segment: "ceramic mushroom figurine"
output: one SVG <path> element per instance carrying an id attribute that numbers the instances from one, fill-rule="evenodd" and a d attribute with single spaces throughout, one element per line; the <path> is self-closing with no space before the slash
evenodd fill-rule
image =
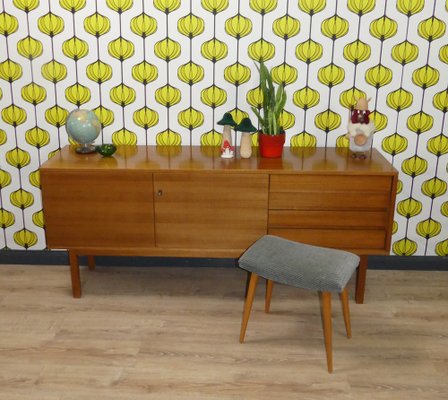
<path id="1" fill-rule="evenodd" d="M 234 129 L 241 132 L 240 153 L 241 158 L 250 158 L 252 154 L 252 148 L 251 137 L 250 133 L 254 132 L 258 129 L 252 124 L 250 119 L 246 117 L 242 119 L 240 123 Z"/>
<path id="2" fill-rule="evenodd" d="M 348 124 L 348 130 L 347 137 L 349 140 L 349 149 L 351 150 L 353 158 L 365 159 L 370 150 L 375 128 L 373 121 L 370 121 L 370 112 L 368 108 L 368 103 L 371 99 L 359 98 L 351 113 L 350 120 Z"/>
<path id="3" fill-rule="evenodd" d="M 234 158 L 234 148 L 232 145 L 232 139 L 231 128 L 235 127 L 236 123 L 230 113 L 225 113 L 223 117 L 217 124 L 223 126 L 222 140 L 221 151 L 221 158 Z"/>

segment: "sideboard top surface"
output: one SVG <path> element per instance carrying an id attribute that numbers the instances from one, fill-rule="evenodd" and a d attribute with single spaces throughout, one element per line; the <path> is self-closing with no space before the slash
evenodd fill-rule
<path id="1" fill-rule="evenodd" d="M 221 159 L 219 147 L 189 146 L 139 146 L 118 146 L 117 152 L 111 157 L 103 157 L 96 153 L 86 154 L 76 154 L 74 146 L 66 146 L 43 164 L 42 170 L 116 170 L 177 171 L 217 171 L 240 172 L 289 173 L 333 173 L 390 175 L 398 173 L 394 167 L 374 148 L 365 160 L 353 159 L 347 148 L 318 147 L 314 148 L 295 148 L 285 147 L 282 158 L 275 159 L 263 158 L 255 155 L 247 159 L 240 158 L 238 154 L 234 159 Z"/>

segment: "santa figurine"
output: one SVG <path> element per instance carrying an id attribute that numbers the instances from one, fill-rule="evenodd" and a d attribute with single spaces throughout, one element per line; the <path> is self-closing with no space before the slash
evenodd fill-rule
<path id="1" fill-rule="evenodd" d="M 368 103 L 371 99 L 359 98 L 351 113 L 350 120 L 348 124 L 348 132 L 346 136 L 349 140 L 349 149 L 351 150 L 353 158 L 365 159 L 371 148 L 372 141 L 375 128 L 373 121 L 370 121 L 370 115 L 371 113 L 368 108 Z"/>

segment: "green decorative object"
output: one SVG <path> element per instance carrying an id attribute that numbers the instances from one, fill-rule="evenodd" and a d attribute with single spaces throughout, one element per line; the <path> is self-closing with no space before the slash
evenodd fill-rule
<path id="1" fill-rule="evenodd" d="M 114 144 L 110 143 L 106 143 L 101 145 L 95 146 L 95 151 L 100 154 L 104 157 L 109 157 L 113 155 L 117 149 L 117 148 Z"/>
<path id="2" fill-rule="evenodd" d="M 221 120 L 217 122 L 217 124 L 223 126 L 228 125 L 232 127 L 235 127 L 236 123 L 230 113 L 226 112 L 223 116 Z"/>
<path id="3" fill-rule="evenodd" d="M 238 131 L 243 132 L 247 132 L 249 133 L 257 131 L 257 129 L 252 123 L 250 119 L 250 118 L 245 117 L 247 118 L 243 118 L 239 124 L 234 127 L 235 130 Z"/>
<path id="4" fill-rule="evenodd" d="M 73 140 L 82 146 L 76 148 L 77 153 L 85 154 L 95 152 L 95 146 L 91 143 L 99 136 L 101 128 L 101 124 L 98 118 L 94 112 L 90 110 L 80 109 L 76 109 L 69 113 L 66 122 L 66 128 L 68 136 Z"/>

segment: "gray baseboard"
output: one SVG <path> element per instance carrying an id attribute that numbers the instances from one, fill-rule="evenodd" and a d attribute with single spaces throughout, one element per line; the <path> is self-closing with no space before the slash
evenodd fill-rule
<path id="1" fill-rule="evenodd" d="M 184 258 L 162 257 L 123 257 L 100 256 L 95 257 L 97 266 L 124 266 L 155 267 L 159 266 L 168 267 L 236 267 L 236 260 L 231 258 Z M 408 257 L 398 256 L 369 256 L 369 269 L 388 270 L 416 270 L 439 271 L 448 271 L 448 257 L 428 256 L 412 256 Z M 0 250 L 0 264 L 18 264 L 41 265 L 68 265 L 68 255 L 66 251 L 55 251 L 43 250 L 39 251 L 25 250 Z M 85 260 L 81 259 L 81 264 L 85 263 Z"/>
<path id="2" fill-rule="evenodd" d="M 388 269 L 393 270 L 406 270 L 439 271 L 448 271 L 448 257 L 432 256 L 369 256 L 368 265 L 369 269 L 386 270 Z"/>

